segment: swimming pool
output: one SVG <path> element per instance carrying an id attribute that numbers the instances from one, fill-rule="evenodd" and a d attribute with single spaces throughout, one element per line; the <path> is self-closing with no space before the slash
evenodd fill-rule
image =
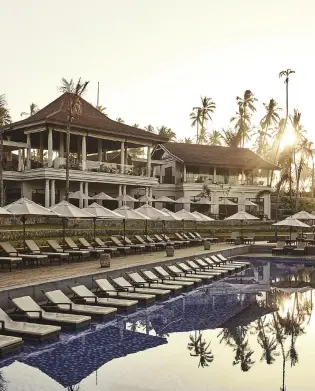
<path id="1" fill-rule="evenodd" d="M 92 329 L 78 334 L 62 334 L 60 342 L 38 346 L 28 345 L 23 352 L 0 363 L 0 390 L 13 391 L 58 391 L 65 390 L 80 391 L 185 390 L 220 390 L 229 391 L 262 390 L 267 391 L 282 389 L 304 391 L 313 390 L 315 379 L 314 367 L 315 357 L 315 326 L 313 304 L 315 275 L 313 269 L 290 265 L 262 262 L 245 272 L 241 280 L 233 278 L 192 292 L 128 316 L 120 316 L 109 324 L 94 323 Z M 273 287 L 269 284 L 271 279 Z"/>

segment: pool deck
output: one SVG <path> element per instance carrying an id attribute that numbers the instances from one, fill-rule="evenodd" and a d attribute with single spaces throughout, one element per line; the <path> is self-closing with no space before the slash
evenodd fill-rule
<path id="1" fill-rule="evenodd" d="M 249 253 L 249 245 L 241 245 L 237 246 L 221 243 L 211 246 L 211 250 L 204 250 L 203 246 L 197 246 L 184 249 L 176 249 L 173 257 L 166 257 L 165 251 L 159 251 L 150 253 L 136 254 L 111 258 L 112 259 L 110 268 L 101 268 L 99 260 L 89 260 L 60 265 L 50 265 L 21 270 L 13 270 L 11 273 L 7 271 L 0 273 L 0 309 L 9 310 L 13 308 L 10 298 L 28 295 L 32 297 L 38 302 L 45 302 L 45 297 L 42 291 L 61 289 L 67 294 L 71 293 L 69 286 L 73 286 L 77 284 L 83 284 L 92 289 L 95 286 L 93 282 L 93 277 L 105 278 L 109 275 L 113 277 L 121 276 L 126 272 L 145 268 L 147 269 L 157 265 L 168 264 L 185 259 L 208 254 L 215 254 L 219 252 L 228 257 Z"/>
<path id="2" fill-rule="evenodd" d="M 164 262 L 169 262 L 178 259 L 212 253 L 230 249 L 240 248 L 245 246 L 233 246 L 222 243 L 211 246 L 211 250 L 204 250 L 202 246 L 192 247 L 181 249 L 176 249 L 173 257 L 166 257 L 165 251 L 158 251 L 150 253 L 140 253 L 124 256 L 112 257 L 110 268 L 100 268 L 100 263 L 98 259 L 88 260 L 84 260 L 80 262 L 66 263 L 59 265 L 52 265 L 42 266 L 38 268 L 29 268 L 22 270 L 13 270 L 12 272 L 4 271 L 0 272 L 0 289 L 16 286 L 27 285 L 70 278 L 75 278 L 83 276 L 94 275 L 101 273 L 105 273 L 139 267 L 140 266 Z"/>

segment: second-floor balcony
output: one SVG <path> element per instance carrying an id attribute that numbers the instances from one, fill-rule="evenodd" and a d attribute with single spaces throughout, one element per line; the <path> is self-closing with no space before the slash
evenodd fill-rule
<path id="1" fill-rule="evenodd" d="M 217 175 L 215 178 L 214 175 L 205 175 L 201 174 L 187 173 L 186 179 L 186 183 L 192 183 L 209 184 L 207 185 L 216 184 L 221 184 L 235 186 L 247 185 L 254 186 L 267 186 L 267 177 L 257 176 L 252 175 L 241 177 L 231 176 L 227 175 L 225 176 Z M 184 183 L 183 177 L 181 177 L 180 180 L 181 183 Z"/>

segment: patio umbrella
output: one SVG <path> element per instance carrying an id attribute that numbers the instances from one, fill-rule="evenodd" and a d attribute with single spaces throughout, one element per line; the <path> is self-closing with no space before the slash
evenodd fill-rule
<path id="1" fill-rule="evenodd" d="M 94 240 L 96 236 L 96 220 L 97 218 L 101 219 L 116 220 L 123 220 L 123 216 L 120 215 L 102 206 L 95 202 L 90 205 L 82 209 L 82 210 L 87 212 L 94 216 L 93 220 L 94 226 L 94 230 L 93 228 L 94 234 Z"/>
<path id="2" fill-rule="evenodd" d="M 21 216 L 23 224 L 23 243 L 25 247 L 25 225 L 27 217 L 50 216 L 52 217 L 57 215 L 56 213 L 26 198 L 20 198 L 20 199 L 4 207 L 7 212 L 11 213 L 16 216 Z"/>
<path id="3" fill-rule="evenodd" d="M 225 220 L 236 220 L 240 221 L 241 225 L 241 235 L 242 237 L 243 223 L 244 221 L 253 220 L 259 220 L 257 217 L 250 214 L 244 211 L 242 211 L 235 213 L 235 214 L 224 219 Z"/>
<path id="4" fill-rule="evenodd" d="M 9 216 L 11 215 L 12 217 L 12 213 L 4 208 L 0 207 L 0 216 Z"/>
<path id="5" fill-rule="evenodd" d="M 170 215 L 167 214 L 162 211 L 155 208 L 147 204 L 146 204 L 134 210 L 137 212 L 143 215 L 148 217 L 152 220 L 158 220 L 163 221 L 173 219 Z M 147 220 L 145 220 L 145 232 L 147 238 Z"/>
<path id="6" fill-rule="evenodd" d="M 203 220 L 198 216 L 198 217 L 194 215 L 190 212 L 189 212 L 184 209 L 181 210 L 175 213 L 176 216 L 181 220 L 182 220 L 183 224 L 183 231 L 185 231 L 185 221 L 195 221 L 195 222 L 199 220 L 199 221 Z M 196 227 L 196 224 L 195 225 Z"/>
<path id="7" fill-rule="evenodd" d="M 162 208 L 161 211 L 165 213 L 168 217 L 169 218 L 163 219 L 163 232 L 165 235 L 166 227 L 166 221 L 169 220 L 181 220 L 175 213 L 171 211 L 166 208 Z"/>
<path id="8" fill-rule="evenodd" d="M 201 218 L 204 221 L 214 221 L 214 219 L 199 212 L 196 211 L 191 213 L 196 216 Z"/>
<path id="9" fill-rule="evenodd" d="M 292 227 L 305 228 L 310 228 L 310 226 L 300 221 L 292 216 L 289 216 L 289 217 L 279 222 L 272 224 L 274 226 L 285 226 L 290 227 L 290 241 L 291 239 Z"/>
<path id="10" fill-rule="evenodd" d="M 139 202 L 146 203 L 157 201 L 154 198 L 147 195 L 144 195 L 138 199 Z"/>
<path id="11" fill-rule="evenodd" d="M 258 204 L 255 203 L 249 200 L 246 200 L 245 202 L 245 206 L 249 206 L 258 207 Z"/>
<path id="12" fill-rule="evenodd" d="M 96 196 L 91 197 L 96 200 L 114 200 L 116 199 L 112 197 L 103 192 L 102 192 L 98 194 L 94 195 Z"/>
<path id="13" fill-rule="evenodd" d="M 122 216 L 123 217 L 124 231 L 124 238 L 125 240 L 126 223 L 126 219 L 129 220 L 150 220 L 150 218 L 144 215 L 125 205 L 124 205 L 113 211 L 116 213 Z"/>
<path id="14" fill-rule="evenodd" d="M 236 206 L 237 204 L 233 202 L 228 199 L 225 199 L 225 198 L 219 201 L 220 206 L 221 205 L 228 205 L 232 206 L 232 205 Z"/>
<path id="15" fill-rule="evenodd" d="M 161 197 L 157 199 L 155 199 L 155 202 L 168 203 L 175 203 L 175 200 L 172 199 L 168 197 L 164 196 L 162 197 Z"/>
<path id="16" fill-rule="evenodd" d="M 175 203 L 182 204 L 189 204 L 194 203 L 193 201 L 186 197 L 182 197 L 174 201 Z"/>
<path id="17" fill-rule="evenodd" d="M 89 200 L 93 198 L 89 196 L 84 193 L 83 193 L 80 191 L 75 191 L 77 192 L 71 192 L 69 195 L 69 197 L 70 199 Z"/>
<path id="18" fill-rule="evenodd" d="M 115 198 L 117 201 L 121 201 L 125 203 L 126 202 L 137 202 L 138 200 L 126 194 L 123 194 Z"/>
<path id="19" fill-rule="evenodd" d="M 301 211 L 297 213 L 293 215 L 292 214 L 292 218 L 300 220 L 314 220 L 315 218 L 315 216 L 314 216 L 311 214 L 305 211 Z"/>
<path id="20" fill-rule="evenodd" d="M 79 208 L 72 204 L 66 201 L 62 201 L 49 209 L 51 211 L 57 214 L 62 218 L 63 226 L 63 249 L 65 246 L 65 239 L 66 219 L 89 219 L 94 218 L 94 216 L 84 210 Z"/>

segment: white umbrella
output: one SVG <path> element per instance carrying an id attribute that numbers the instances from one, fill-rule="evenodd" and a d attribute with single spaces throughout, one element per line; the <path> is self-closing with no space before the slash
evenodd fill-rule
<path id="1" fill-rule="evenodd" d="M 134 210 L 137 212 L 148 217 L 153 220 L 164 220 L 169 218 L 170 216 L 165 213 L 162 211 L 151 206 L 147 204 L 146 204 Z"/>
<path id="2" fill-rule="evenodd" d="M 300 221 L 292 216 L 289 216 L 289 217 L 283 220 L 273 224 L 271 225 L 276 226 L 285 226 L 290 227 L 290 241 L 291 239 L 292 227 L 305 228 L 310 228 L 310 226 Z"/>
<path id="3" fill-rule="evenodd" d="M 168 203 L 173 203 L 176 201 L 168 197 L 164 196 L 162 197 L 161 197 L 157 199 L 155 199 L 155 202 Z"/>
<path id="4" fill-rule="evenodd" d="M 88 200 L 93 198 L 89 196 L 84 193 L 83 193 L 80 191 L 75 191 L 77 192 L 72 192 L 69 194 L 69 198 L 71 199 Z"/>
<path id="5" fill-rule="evenodd" d="M 192 200 L 186 197 L 182 197 L 180 198 L 176 200 L 175 199 L 175 203 L 182 204 L 188 204 L 195 203 Z"/>
<path id="6" fill-rule="evenodd" d="M 175 213 L 171 211 L 166 208 L 162 208 L 161 211 L 170 216 L 171 220 L 173 219 L 174 220 L 181 220 Z"/>
<path id="7" fill-rule="evenodd" d="M 235 214 L 225 218 L 224 220 L 237 220 L 241 221 L 248 220 L 258 220 L 258 218 L 257 217 L 250 214 L 244 211 L 242 211 L 235 213 Z"/>
<path id="8" fill-rule="evenodd" d="M 92 197 L 93 199 L 98 200 L 114 200 L 116 199 L 112 197 L 103 192 L 100 193 Z"/>
<path id="9" fill-rule="evenodd" d="M 195 204 L 208 205 L 215 205 L 215 203 L 211 202 L 209 199 L 205 198 L 201 198 L 200 200 L 195 202 Z"/>
<path id="10" fill-rule="evenodd" d="M 235 214 L 225 218 L 224 220 L 236 220 L 240 221 L 241 225 L 241 235 L 242 237 L 243 222 L 249 220 L 258 220 L 260 219 L 244 211 L 242 211 L 235 213 Z"/>
<path id="11" fill-rule="evenodd" d="M 13 214 L 9 211 L 1 207 L 0 208 L 0 216 L 8 216 Z"/>
<path id="12" fill-rule="evenodd" d="M 159 220 L 163 221 L 173 219 L 170 215 L 167 214 L 162 211 L 155 208 L 147 204 L 146 204 L 134 210 L 137 212 L 148 217 L 152 220 Z M 147 219 L 145 222 L 145 231 L 147 237 Z"/>
<path id="13" fill-rule="evenodd" d="M 42 216 L 56 216 L 56 214 L 48 209 L 26 198 L 20 198 L 20 199 L 4 207 L 4 210 L 14 215 L 22 217 L 23 227 L 23 242 L 25 246 L 25 223 L 27 217 Z"/>
<path id="14" fill-rule="evenodd" d="M 249 206 L 258 207 L 258 204 L 255 203 L 249 200 L 246 200 L 245 202 L 245 206 Z"/>
<path id="15" fill-rule="evenodd" d="M 181 220 L 186 220 L 190 221 L 201 220 L 201 218 L 194 215 L 190 212 L 189 212 L 184 209 L 183 209 L 179 211 L 174 214 Z"/>
<path id="16" fill-rule="evenodd" d="M 210 216 L 207 216 L 197 211 L 191 213 L 194 214 L 192 215 L 199 216 L 202 220 L 207 221 L 214 221 L 214 219 L 209 217 Z"/>
<path id="17" fill-rule="evenodd" d="M 219 205 L 229 205 L 233 206 L 232 205 L 236 206 L 237 204 L 233 202 L 228 199 L 224 199 L 226 198 L 223 199 L 219 201 Z"/>
<path id="18" fill-rule="evenodd" d="M 305 211 L 301 211 L 297 213 L 292 216 L 292 218 L 294 218 L 300 220 L 314 220 L 315 218 L 315 216 L 314 216 L 311 214 Z"/>
<path id="19" fill-rule="evenodd" d="M 90 205 L 81 210 L 83 210 L 93 215 L 94 217 L 94 240 L 96 236 L 96 218 L 102 219 L 121 220 L 123 219 L 123 216 L 119 215 L 119 214 L 112 211 L 94 202 Z"/>
<path id="20" fill-rule="evenodd" d="M 128 202 L 137 202 L 138 200 L 126 194 L 122 194 L 124 195 L 121 195 L 117 197 L 116 198 L 117 201 Z"/>
<path id="21" fill-rule="evenodd" d="M 89 219 L 94 218 L 94 216 L 84 210 L 79 208 L 72 204 L 66 201 L 62 201 L 60 202 L 49 209 L 59 215 L 62 219 L 63 225 L 63 249 L 65 246 L 65 233 L 66 225 L 65 223 L 66 219 L 81 219 L 79 218 L 85 219 Z"/>
<path id="22" fill-rule="evenodd" d="M 150 218 L 144 215 L 125 205 L 124 205 L 113 211 L 123 216 L 124 228 L 124 237 L 125 239 L 126 223 L 126 219 L 129 220 L 150 220 Z"/>
<path id="23" fill-rule="evenodd" d="M 140 197 L 138 201 L 144 203 L 154 202 L 155 200 L 154 198 L 147 195 L 142 195 L 144 196 Z"/>

